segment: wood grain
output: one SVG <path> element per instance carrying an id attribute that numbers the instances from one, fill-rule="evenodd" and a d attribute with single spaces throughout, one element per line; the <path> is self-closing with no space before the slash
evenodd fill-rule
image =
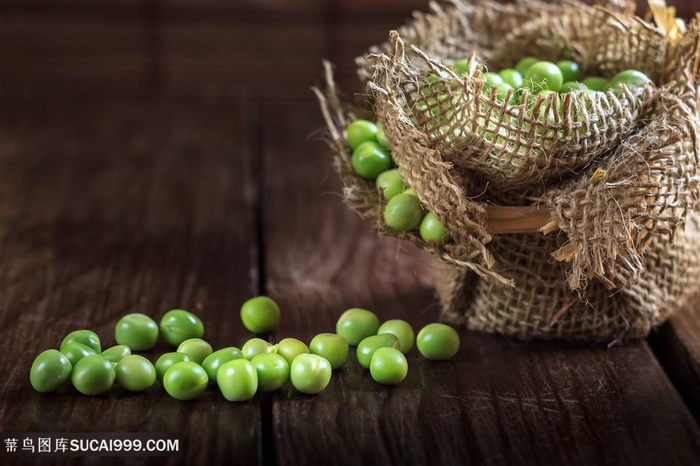
<path id="1" fill-rule="evenodd" d="M 234 457 L 253 465 L 261 461 L 261 419 L 258 401 L 237 405 L 227 403 L 216 389 L 210 389 L 202 399 L 187 403 L 169 398 L 159 383 L 145 393 L 131 394 L 115 389 L 106 396 L 84 397 L 71 388 L 56 394 L 40 394 L 32 390 L 27 376 L 33 359 L 40 351 L 58 346 L 63 336 L 75 328 L 91 328 L 101 335 L 104 347 L 114 345 L 114 325 L 123 314 L 141 311 L 157 319 L 170 308 L 185 308 L 198 312 L 206 326 L 206 338 L 215 347 L 239 345 L 246 336 L 236 315 L 242 301 L 258 291 L 253 199 L 256 188 L 252 174 L 250 138 L 257 134 L 247 126 L 251 109 L 243 105 L 177 104 L 110 102 L 102 104 L 66 104 L 36 107 L 4 105 L 0 111 L 0 313 L 3 380 L 0 385 L 0 432 L 147 432 L 173 434 L 181 439 L 182 452 L 167 459 L 174 464 L 215 464 Z M 163 352 L 170 351 L 163 342 L 144 355 L 153 361 Z"/>
<path id="2" fill-rule="evenodd" d="M 615 348 L 579 346 L 555 343 L 523 343 L 462 331 L 462 348 L 455 361 L 444 363 L 427 362 L 414 351 L 409 358 L 409 376 L 398 387 L 383 387 L 373 382 L 354 360 L 335 374 L 328 389 L 315 397 L 302 396 L 288 389 L 274 397 L 273 415 L 275 453 L 280 465 L 326 464 L 331 457 L 334 464 L 440 464 L 503 465 L 525 464 L 620 465 L 693 464 L 700 456 L 700 431 L 643 341 Z M 274 338 L 294 336 L 308 341 L 316 332 L 333 331 L 336 318 L 348 307 L 359 306 L 375 310 L 382 320 L 393 316 L 410 320 L 417 328 L 439 316 L 427 278 L 430 264 L 424 256 L 391 240 L 377 240 L 372 232 L 343 206 L 325 147 L 318 143 L 302 143 L 300 139 L 321 124 L 315 112 L 305 103 L 274 102 L 266 106 L 267 135 L 265 139 L 264 223 L 268 292 L 282 303 L 284 318 Z M 288 108 L 296 108 L 293 118 L 288 114 Z"/>

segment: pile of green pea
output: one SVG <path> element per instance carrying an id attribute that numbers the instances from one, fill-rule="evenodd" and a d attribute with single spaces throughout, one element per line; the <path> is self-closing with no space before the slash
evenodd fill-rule
<path id="1" fill-rule="evenodd" d="M 433 213 L 425 211 L 414 191 L 408 186 L 400 172 L 397 168 L 392 168 L 393 164 L 390 154 L 389 144 L 380 125 L 367 120 L 355 120 L 348 125 L 346 132 L 346 140 L 352 152 L 351 164 L 355 173 L 368 180 L 376 180 L 376 185 L 387 204 L 384 209 L 384 220 L 387 226 L 393 230 L 402 232 L 417 229 L 422 239 L 427 242 L 438 246 L 443 244 L 450 239 L 448 231 Z"/>
<path id="2" fill-rule="evenodd" d="M 190 400 L 201 396 L 210 385 L 217 385 L 225 399 L 232 401 L 245 401 L 254 397 L 257 392 L 269 392 L 282 388 L 288 381 L 297 390 L 306 394 L 318 394 L 328 386 L 333 371 L 344 366 L 349 360 L 349 346 L 357 346 L 356 354 L 359 364 L 370 371 L 372 378 L 379 383 L 390 385 L 401 383 L 409 371 L 405 356 L 415 344 L 422 355 L 429 360 L 449 360 L 457 353 L 460 343 L 458 334 L 452 327 L 439 323 L 430 324 L 421 329 L 416 339 L 412 326 L 404 320 L 395 319 L 380 323 L 376 315 L 368 310 L 353 308 L 344 312 L 337 321 L 336 333 L 322 333 L 315 336 L 308 345 L 296 338 L 284 338 L 275 344 L 258 337 L 250 338 L 241 348 L 227 347 L 215 351 L 204 339 L 203 322 L 193 313 L 180 309 L 165 312 L 159 325 L 147 315 L 138 313 L 125 315 L 115 325 L 115 340 L 118 345 L 102 350 L 100 337 L 92 330 L 76 330 L 65 336 L 58 349 L 48 349 L 36 357 L 29 372 L 32 388 L 40 392 L 54 392 L 70 382 L 78 392 L 87 395 L 99 395 L 107 392 L 116 384 L 129 391 L 144 391 L 160 381 L 168 394 L 177 400 Z M 277 302 L 266 296 L 257 296 L 242 304 L 240 315 L 244 327 L 252 333 L 261 334 L 269 332 L 279 323 L 281 313 Z M 156 345 L 159 335 L 178 350 L 163 354 L 153 363 L 147 358 L 131 351 L 149 351 Z"/>

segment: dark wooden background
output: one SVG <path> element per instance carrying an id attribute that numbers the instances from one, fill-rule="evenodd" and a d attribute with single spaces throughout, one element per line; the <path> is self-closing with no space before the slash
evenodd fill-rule
<path id="1" fill-rule="evenodd" d="M 272 464 L 675 465 L 700 464 L 700 308 L 684 309 L 649 339 L 610 348 L 549 342 L 524 343 L 462 330 L 462 350 L 452 363 L 430 363 L 412 353 L 408 379 L 398 387 L 379 387 L 354 362 L 335 374 L 328 390 L 312 398 L 287 389 L 240 404 L 227 403 L 215 389 L 196 402 L 184 403 L 169 398 L 159 386 L 139 395 L 116 391 L 92 399 L 70 391 L 45 396 L 32 391 L 27 378 L 32 358 L 74 328 L 92 328 L 102 335 L 105 346 L 113 344 L 113 324 L 126 312 L 144 312 L 158 319 L 169 308 L 184 307 L 202 314 L 208 340 L 216 347 L 239 345 L 248 337 L 237 318 L 241 302 L 257 293 L 268 293 L 281 303 L 284 317 L 272 340 L 290 336 L 308 340 L 316 333 L 333 330 L 338 315 L 349 306 L 373 308 L 381 318 L 404 317 L 417 327 L 437 319 L 439 310 L 430 285 L 430 259 L 402 243 L 378 238 L 343 206 L 326 147 L 311 136 L 323 125 L 309 86 L 319 82 L 322 57 L 337 63 L 340 84 L 349 94 L 357 90 L 352 59 L 408 19 L 413 9 L 427 9 L 421 0 L 249 0 L 245 1 L 143 0 L 0 0 L 0 365 L 0 434 L 12 432 L 149 432 L 179 436 L 183 447 L 180 454 L 163 459 L 171 464 Z M 61 464 L 123 463 L 119 458 L 62 458 Z M 681 16 L 692 17 L 700 2 L 677 3 Z M 146 355 L 153 359 L 167 348 L 162 344 Z M 148 458 L 129 458 L 128 463 L 147 464 Z M 11 456 L 1 456 L 0 465 L 13 463 Z"/>

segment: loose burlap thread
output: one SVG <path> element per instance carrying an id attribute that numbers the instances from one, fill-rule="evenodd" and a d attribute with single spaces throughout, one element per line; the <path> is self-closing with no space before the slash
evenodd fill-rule
<path id="1" fill-rule="evenodd" d="M 672 41 L 658 28 L 631 15 L 628 2 L 605 8 L 572 2 L 553 5 L 529 0 L 512 5 L 455 1 L 445 7 L 434 6 L 431 14 L 416 14 L 414 21 L 358 62 L 358 74 L 367 84 L 371 114 L 382 124 L 398 168 L 426 208 L 442 220 L 454 241 L 440 248 L 424 242 L 414 233 L 390 232 L 382 222 L 383 200 L 372 183 L 353 174 L 342 131 L 354 116 L 338 98 L 328 63 L 326 93 L 318 91 L 347 203 L 380 232 L 406 239 L 436 255 L 436 286 L 446 320 L 464 323 L 470 328 L 527 338 L 561 338 L 603 342 L 643 336 L 686 300 L 700 280 L 697 219 L 698 193 L 697 93 L 694 83 L 698 28 L 692 22 L 681 39 Z M 493 92 L 484 92 L 486 67 L 510 67 L 525 54 L 553 60 L 568 55 L 582 64 L 585 72 L 611 76 L 622 69 L 635 68 L 647 72 L 655 84 L 592 96 L 575 93 L 540 97 L 518 96 L 519 103 L 508 105 Z M 535 205 L 551 214 L 550 234 L 532 233 L 495 236 L 489 231 L 487 205 Z M 447 65 L 470 56 L 467 74 L 458 77 Z"/>

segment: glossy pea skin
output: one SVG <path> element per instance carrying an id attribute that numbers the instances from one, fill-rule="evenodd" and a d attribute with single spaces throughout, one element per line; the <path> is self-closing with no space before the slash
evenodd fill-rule
<path id="1" fill-rule="evenodd" d="M 396 349 L 400 349 L 400 341 L 395 335 L 388 333 L 378 335 L 372 335 L 362 340 L 357 347 L 356 356 L 359 363 L 363 368 L 368 369 L 370 365 L 373 355 L 377 349 L 387 347 Z"/>
<path id="2" fill-rule="evenodd" d="M 347 142 L 350 148 L 354 150 L 362 144 L 369 141 L 376 142 L 377 138 L 378 129 L 377 125 L 370 121 L 364 120 L 355 120 L 348 125 L 346 137 Z"/>
<path id="3" fill-rule="evenodd" d="M 447 230 L 432 212 L 428 212 L 421 221 L 419 229 L 420 235 L 423 240 L 429 243 L 440 246 L 444 244 L 449 239 L 449 233 Z"/>
<path id="4" fill-rule="evenodd" d="M 543 90 L 558 91 L 564 81 L 562 73 L 556 64 L 546 61 L 541 61 L 532 65 L 527 71 L 524 76 L 524 85 L 534 91 Z"/>
<path id="5" fill-rule="evenodd" d="M 504 80 L 499 74 L 491 72 L 487 72 L 481 76 L 485 81 L 484 90 L 489 91 L 490 87 L 499 85 L 504 84 Z"/>
<path id="6" fill-rule="evenodd" d="M 246 401 L 252 399 L 257 391 L 258 387 L 258 374 L 255 368 L 251 362 L 245 359 L 237 359 L 226 363 L 221 366 L 217 374 L 217 383 L 222 394 L 227 401 Z"/>
<path id="7" fill-rule="evenodd" d="M 94 332 L 90 330 L 77 330 L 69 333 L 61 342 L 60 348 L 67 344 L 74 343 L 80 343 L 89 347 L 97 354 L 101 353 L 101 344 L 99 336 Z"/>
<path id="8" fill-rule="evenodd" d="M 386 205 L 384 211 L 384 221 L 390 228 L 396 231 L 408 231 L 418 227 L 423 217 L 423 211 L 420 202 L 416 196 L 410 194 L 402 193 L 392 198 Z"/>
<path id="9" fill-rule="evenodd" d="M 57 350 L 53 349 L 49 349 L 39 354 L 35 359 L 30 370 L 30 383 L 35 390 L 42 393 L 48 393 L 56 390 L 65 384 L 71 376 L 72 366 L 71 362 L 64 354 Z"/>
<path id="10" fill-rule="evenodd" d="M 115 327 L 115 339 L 118 344 L 127 346 L 134 351 L 146 351 L 152 349 L 156 344 L 158 337 L 158 326 L 154 320 L 145 314 L 139 313 L 132 313 L 124 316 L 118 321 Z"/>
<path id="11" fill-rule="evenodd" d="M 498 72 L 504 83 L 505 83 L 516 89 L 523 87 L 523 77 L 521 73 L 514 69 L 510 68 L 506 68 Z"/>
<path id="12" fill-rule="evenodd" d="M 531 57 L 526 57 L 521 59 L 515 66 L 515 70 L 523 76 L 524 76 L 530 67 L 539 61 L 537 58 L 529 56 Z"/>
<path id="13" fill-rule="evenodd" d="M 579 91 L 586 90 L 587 88 L 582 82 L 574 81 L 570 81 L 564 83 L 559 90 L 560 93 L 565 93 L 575 91 Z"/>
<path id="14" fill-rule="evenodd" d="M 562 60 L 556 63 L 556 65 L 561 72 L 564 82 L 575 81 L 579 79 L 580 75 L 580 69 L 579 65 L 575 62 L 571 60 Z"/>
<path id="15" fill-rule="evenodd" d="M 301 354 L 294 359 L 290 368 L 290 380 L 295 389 L 302 393 L 309 394 L 317 394 L 324 390 L 330 382 L 332 374 L 332 370 L 331 363 L 321 356 L 313 354 Z"/>
<path id="16" fill-rule="evenodd" d="M 376 334 L 380 324 L 376 315 L 372 312 L 364 309 L 356 308 L 352 308 L 345 311 L 339 318 L 336 324 L 336 333 L 345 339 L 349 345 L 354 346 L 358 345 L 364 338 Z"/>
<path id="17" fill-rule="evenodd" d="M 594 77 L 590 77 L 583 79 L 582 84 L 588 89 L 595 91 L 603 91 L 607 90 L 608 86 L 608 82 L 605 78 L 593 76 Z"/>
<path id="18" fill-rule="evenodd" d="M 204 328 L 200 319 L 195 315 L 187 310 L 176 309 L 167 312 L 162 318 L 160 324 L 160 331 L 165 340 L 172 346 L 178 346 L 184 341 L 191 338 L 203 338 L 204 334 Z"/>
<path id="19" fill-rule="evenodd" d="M 370 180 L 374 180 L 382 173 L 390 169 L 392 161 L 387 151 L 376 142 L 369 141 L 361 144 L 353 152 L 351 160 L 352 167 L 355 173 L 361 177 Z"/>
<path id="20" fill-rule="evenodd" d="M 75 342 L 73 343 L 68 343 L 61 346 L 61 351 L 69 360 L 74 367 L 79 361 L 85 357 L 92 355 L 97 354 L 92 348 L 80 343 Z"/>
<path id="21" fill-rule="evenodd" d="M 131 355 L 131 350 L 128 346 L 124 345 L 117 345 L 102 351 L 101 355 L 111 362 L 117 363 L 123 358 L 127 356 Z"/>
<path id="22" fill-rule="evenodd" d="M 379 190 L 381 190 L 383 198 L 388 201 L 397 195 L 402 193 L 406 187 L 403 177 L 398 169 L 392 169 L 384 172 L 379 175 L 376 180 L 376 185 Z"/>
<path id="23" fill-rule="evenodd" d="M 400 343 L 399 348 L 402 353 L 406 354 L 413 348 L 415 340 L 415 333 L 411 325 L 404 320 L 398 319 L 393 319 L 383 322 L 378 331 L 379 335 L 388 333 L 394 335 L 398 338 Z"/>
<path id="24" fill-rule="evenodd" d="M 150 361 L 141 355 L 129 355 L 121 359 L 115 366 L 116 382 L 123 388 L 129 391 L 142 391 L 151 387 L 155 382 L 157 376 L 156 369 Z"/>
<path id="25" fill-rule="evenodd" d="M 209 384 L 209 379 L 205 370 L 199 365 L 192 361 L 188 362 L 179 362 L 174 364 L 168 368 L 163 377 L 163 385 L 167 393 L 174 398 L 183 401 L 191 400 L 197 398 L 203 394 Z"/>
<path id="26" fill-rule="evenodd" d="M 273 351 L 285 358 L 289 365 L 290 365 L 297 356 L 301 354 L 306 354 L 310 353 L 310 349 L 306 344 L 299 340 L 294 338 L 286 338 L 278 342 Z"/>
<path id="27" fill-rule="evenodd" d="M 433 323 L 425 326 L 419 332 L 416 340 L 416 344 L 421 355 L 430 360 L 448 360 L 455 356 L 459 349 L 460 345 L 460 341 L 459 336 L 455 329 L 447 325 L 439 323 Z"/>
<path id="28" fill-rule="evenodd" d="M 188 354 L 173 352 L 168 352 L 160 356 L 156 362 L 155 367 L 157 375 L 158 380 L 162 381 L 165 374 L 170 367 L 177 363 L 182 362 L 192 362 L 191 358 Z"/>
<path id="29" fill-rule="evenodd" d="M 210 383 L 216 383 L 217 372 L 222 365 L 230 361 L 238 359 L 244 359 L 244 356 L 240 349 L 233 347 L 227 347 L 216 351 L 207 356 L 202 363 L 202 367 L 204 368 L 208 375 Z"/>
<path id="30" fill-rule="evenodd" d="M 340 335 L 329 333 L 322 333 L 315 336 L 311 341 L 309 346 L 311 353 L 323 357 L 330 363 L 333 370 L 338 369 L 347 363 L 349 356 L 349 346 L 347 340 Z"/>
<path id="31" fill-rule="evenodd" d="M 193 338 L 184 341 L 178 346 L 177 351 L 179 353 L 183 353 L 189 355 L 193 362 L 201 365 L 205 358 L 212 354 L 213 350 L 209 343 L 199 338 Z"/>
<path id="32" fill-rule="evenodd" d="M 286 359 L 280 355 L 275 353 L 264 353 L 256 356 L 251 360 L 251 364 L 255 367 L 258 377 L 258 389 L 264 392 L 270 392 L 281 388 L 289 380 L 290 366 Z"/>
<path id="33" fill-rule="evenodd" d="M 246 301 L 241 307 L 240 314 L 243 325 L 249 331 L 253 333 L 263 333 L 270 332 L 279 322 L 281 314 L 280 309 L 276 302 L 268 296 L 257 296 Z"/>
<path id="34" fill-rule="evenodd" d="M 408 364 L 404 355 L 398 350 L 394 348 L 384 347 L 376 350 L 371 358 L 370 369 L 370 373 L 372 377 L 376 382 L 387 385 L 395 385 L 403 381 L 407 375 L 408 371 Z"/>
<path id="35" fill-rule="evenodd" d="M 618 90 L 621 85 L 625 85 L 631 88 L 640 86 L 645 84 L 651 82 L 650 78 L 645 74 L 637 70 L 629 69 L 621 72 L 614 76 L 610 81 L 608 85 L 609 89 Z"/>
<path id="36" fill-rule="evenodd" d="M 266 353 L 272 345 L 268 341 L 258 338 L 251 338 L 244 344 L 241 350 L 243 355 L 247 360 L 251 360 L 259 354 Z"/>
<path id="37" fill-rule="evenodd" d="M 86 395 L 99 395 L 108 391 L 113 385 L 115 381 L 116 375 L 114 367 L 112 363 L 102 356 L 98 354 L 94 354 L 82 358 L 74 367 L 71 376 L 72 383 L 79 392 Z"/>
<path id="38" fill-rule="evenodd" d="M 390 144 L 385 134 L 381 125 L 377 124 L 378 131 L 376 136 L 376 140 L 379 145 L 384 149 L 387 150 L 390 148 Z"/>

